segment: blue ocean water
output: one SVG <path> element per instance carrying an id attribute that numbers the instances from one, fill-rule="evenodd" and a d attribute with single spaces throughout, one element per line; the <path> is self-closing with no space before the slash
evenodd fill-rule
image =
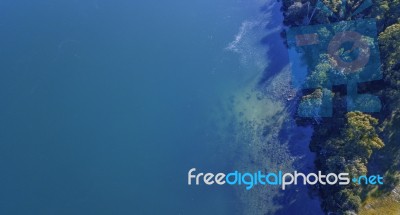
<path id="1" fill-rule="evenodd" d="M 187 171 L 195 166 L 199 171 L 224 172 L 233 170 L 241 153 L 230 138 L 233 133 L 226 124 L 230 117 L 221 106 L 228 102 L 232 94 L 238 94 L 256 78 L 261 86 L 288 64 L 279 33 L 275 28 L 281 21 L 279 5 L 271 6 L 273 2 L 216 0 L 190 1 L 177 0 L 162 2 L 158 1 L 98 0 L 57 0 L 18 1 L 2 0 L 0 7 L 0 214 L 100 214 L 241 214 L 246 206 L 234 188 L 227 186 L 187 186 Z M 291 213 L 308 201 L 305 193 L 293 206 L 281 209 L 281 214 Z M 275 205 L 285 205 L 285 201 L 276 201 Z M 293 147 L 298 152 L 307 148 L 306 144 L 300 149 Z"/>
<path id="2" fill-rule="evenodd" d="M 209 119 L 210 112 L 224 94 L 241 83 L 242 78 L 249 76 L 240 65 L 240 56 L 225 49 L 238 33 L 243 21 L 260 12 L 258 2 L 217 0 L 195 1 L 160 1 L 58 0 L 18 1 L 4 0 L 0 2 L 0 154 L 0 214 L 227 214 L 238 213 L 238 200 L 231 188 L 187 187 L 187 171 L 193 167 L 202 168 L 211 171 L 224 170 L 230 163 L 217 163 L 215 157 L 223 158 L 223 154 L 217 154 L 209 145 L 217 141 L 213 139 Z"/>

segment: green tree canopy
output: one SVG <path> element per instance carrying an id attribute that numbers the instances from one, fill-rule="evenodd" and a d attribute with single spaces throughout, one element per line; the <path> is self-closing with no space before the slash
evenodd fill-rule
<path id="1" fill-rule="evenodd" d="M 378 124 L 378 120 L 374 118 L 370 115 L 359 112 L 348 112 L 347 115 L 347 123 L 345 127 L 345 147 L 346 157 L 348 158 L 357 156 L 366 161 L 370 158 L 373 150 L 382 148 L 384 145 L 383 141 L 380 139 L 375 128 Z"/>

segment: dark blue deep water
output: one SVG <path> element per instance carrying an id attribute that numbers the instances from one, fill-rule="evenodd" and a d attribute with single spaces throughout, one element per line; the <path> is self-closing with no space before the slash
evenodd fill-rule
<path id="1" fill-rule="evenodd" d="M 246 6 L 250 3 L 223 0 L 213 1 L 157 1 L 63 0 L 13 1 L 5 0 L 0 2 L 0 208 L 0 214 L 184 214 L 229 213 L 233 197 L 227 189 L 188 189 L 186 182 L 187 170 L 193 166 L 219 168 L 226 166 L 212 163 L 209 158 L 214 152 L 203 146 L 207 138 L 207 115 L 223 91 L 227 91 L 237 76 L 237 56 L 224 50 L 237 32 L 241 23 L 257 6 Z"/>
<path id="2" fill-rule="evenodd" d="M 262 73 L 267 67 L 254 58 L 261 56 L 268 63 L 267 46 L 282 42 L 276 34 L 266 38 L 262 28 L 259 36 L 245 32 L 247 20 L 272 19 L 280 14 L 275 12 L 271 17 L 263 17 L 265 4 L 258 1 L 202 0 L 145 1 L 123 0 L 1 0 L 0 5 L 0 214 L 13 215 L 122 214 L 235 214 L 241 211 L 237 195 L 231 187 L 188 187 L 187 182 L 187 171 L 194 166 L 211 172 L 230 170 L 230 160 L 225 160 L 224 148 L 215 147 L 223 141 L 214 128 L 217 107 L 230 93 L 247 84 L 249 77 L 253 77 L 258 68 Z M 283 67 L 284 62 L 274 57 L 272 67 Z M 255 45 L 259 49 L 245 49 Z M 229 43 L 239 47 L 229 48 Z M 239 46 L 235 41 L 244 40 Z"/>

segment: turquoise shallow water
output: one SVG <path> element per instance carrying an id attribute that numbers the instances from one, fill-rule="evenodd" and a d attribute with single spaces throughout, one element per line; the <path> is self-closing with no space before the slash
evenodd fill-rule
<path id="1" fill-rule="evenodd" d="M 218 144 L 215 132 L 210 125 L 210 114 L 226 93 L 240 85 L 253 74 L 244 67 L 240 54 L 225 49 L 235 39 L 244 20 L 256 18 L 260 5 L 256 2 L 218 0 L 214 1 L 118 1 L 97 0 L 79 1 L 11 1 L 5 0 L 0 3 L 1 60 L 0 69 L 0 170 L 0 214 L 231 214 L 238 211 L 238 201 L 233 190 L 229 188 L 187 187 L 186 176 L 188 170 L 193 167 L 202 168 L 211 171 L 224 171 L 230 164 L 223 161 L 224 154 L 217 153 L 212 145 Z"/>

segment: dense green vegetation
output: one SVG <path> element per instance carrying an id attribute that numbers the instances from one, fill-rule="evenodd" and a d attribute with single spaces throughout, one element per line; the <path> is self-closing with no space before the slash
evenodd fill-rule
<path id="1" fill-rule="evenodd" d="M 356 111 L 352 112 L 346 112 L 346 98 L 339 92 L 332 91 L 335 111 L 333 116 L 317 120 L 311 120 L 299 119 L 300 122 L 312 122 L 315 130 L 310 146 L 311 150 L 317 154 L 316 167 L 326 173 L 333 172 L 349 172 L 355 176 L 371 173 L 384 175 L 384 185 L 378 187 L 362 186 L 351 183 L 347 186 L 332 186 L 328 185 L 319 187 L 322 199 L 322 206 L 325 211 L 340 214 L 368 213 L 377 214 L 385 213 L 390 214 L 400 214 L 399 207 L 387 206 L 395 204 L 389 195 L 394 188 L 399 185 L 400 179 L 399 175 L 400 169 L 400 0 L 372 0 L 373 6 L 368 8 L 357 14 L 351 13 L 361 6 L 364 1 L 358 0 L 348 0 L 344 6 L 341 0 L 323 0 L 323 4 L 315 0 L 308 1 L 304 0 L 282 0 L 282 9 L 284 16 L 284 24 L 290 27 L 299 26 L 336 23 L 341 20 L 352 20 L 374 18 L 377 22 L 377 28 L 383 80 L 370 86 L 370 90 L 379 90 L 375 94 L 379 96 L 382 103 L 382 110 L 378 113 L 369 114 Z M 314 107 L 318 104 L 322 104 L 323 92 L 332 92 L 325 88 L 330 78 L 329 74 L 332 66 L 328 55 L 321 54 L 317 56 L 303 56 L 305 62 L 311 60 L 319 62 L 309 68 L 308 82 L 315 88 L 311 93 L 303 95 L 302 100 Z M 319 35 L 330 37 L 331 31 L 325 30 L 327 32 L 319 32 Z M 371 209 L 367 204 L 380 205 L 380 209 Z M 331 14 L 320 8 L 325 6 L 330 8 Z"/>
<path id="2" fill-rule="evenodd" d="M 318 126 L 317 131 L 318 136 L 314 136 L 313 144 L 319 146 L 318 166 L 326 173 L 336 172 L 334 173 L 347 172 L 353 174 L 352 177 L 355 177 L 367 174 L 368 170 L 367 168 L 368 162 L 374 150 L 382 148 L 385 144 L 378 136 L 376 127 L 379 121 L 370 115 L 359 112 L 350 112 L 346 114 L 344 126 L 339 128 L 339 133 L 335 134 L 328 134 L 336 128 Z M 361 196 L 363 188 L 358 185 L 353 184 L 344 187 L 337 185 L 333 186 L 327 185 L 321 188 L 321 193 L 324 200 L 323 207 L 328 211 L 332 211 L 344 213 L 347 211 L 357 211 L 362 201 Z M 323 139 L 325 141 L 318 142 Z"/>

